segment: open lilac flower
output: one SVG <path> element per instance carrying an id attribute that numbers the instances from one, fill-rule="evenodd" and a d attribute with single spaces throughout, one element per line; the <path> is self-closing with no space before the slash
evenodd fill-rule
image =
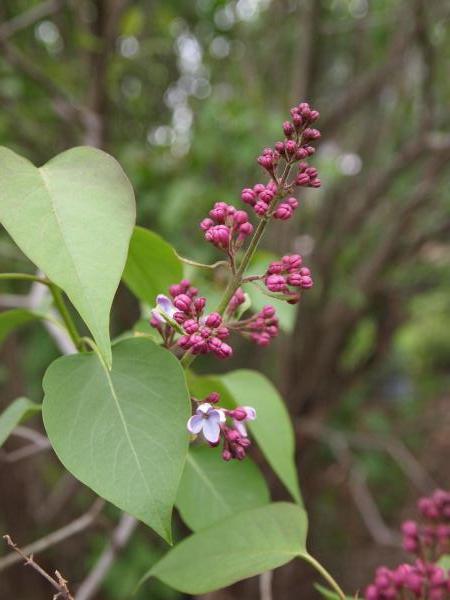
<path id="1" fill-rule="evenodd" d="M 151 310 L 152 317 L 155 321 L 162 324 L 167 323 L 162 313 L 166 314 L 168 317 L 173 318 L 174 313 L 177 312 L 177 309 L 169 298 L 163 294 L 159 294 L 156 299 L 156 306 Z"/>
<path id="2" fill-rule="evenodd" d="M 248 435 L 246 427 L 243 423 L 247 421 L 252 421 L 256 419 L 256 411 L 253 407 L 247 406 L 242 406 L 234 411 L 230 411 L 230 416 L 233 416 L 233 413 L 245 413 L 245 416 L 242 418 L 232 418 L 234 427 L 242 437 L 247 437 Z M 240 414 L 237 416 L 242 417 L 242 415 Z"/>
<path id="3" fill-rule="evenodd" d="M 201 431 L 206 440 L 212 444 L 216 444 L 220 440 L 221 424 L 225 422 L 226 418 L 223 410 L 215 408 L 210 403 L 203 403 L 198 406 L 195 414 L 188 420 L 187 429 L 193 434 L 199 434 Z"/>

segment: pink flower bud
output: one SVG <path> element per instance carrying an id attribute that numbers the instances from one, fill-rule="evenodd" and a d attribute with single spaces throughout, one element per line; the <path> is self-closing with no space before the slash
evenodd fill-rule
<path id="1" fill-rule="evenodd" d="M 290 255 L 286 255 L 282 257 L 282 262 L 286 267 L 286 268 L 290 270 L 297 269 L 302 265 L 303 259 L 301 255 L 297 254 L 294 254 Z"/>
<path id="2" fill-rule="evenodd" d="M 285 149 L 287 154 L 290 155 L 294 155 L 297 150 L 297 145 L 295 141 L 291 140 L 290 140 L 285 143 Z"/>
<path id="3" fill-rule="evenodd" d="M 234 213 L 233 218 L 233 222 L 236 224 L 240 225 L 245 223 L 248 222 L 248 216 L 247 212 L 242 210 L 239 210 Z"/>
<path id="4" fill-rule="evenodd" d="M 222 340 L 227 339 L 229 336 L 229 330 L 228 328 L 224 326 L 221 326 L 217 328 L 215 332 L 216 337 L 217 337 Z"/>
<path id="5" fill-rule="evenodd" d="M 283 131 L 286 137 L 289 138 L 293 135 L 295 131 L 294 127 L 291 122 L 287 121 L 286 120 L 283 124 Z"/>
<path id="6" fill-rule="evenodd" d="M 216 327 L 220 326 L 222 322 L 222 318 L 220 314 L 216 312 L 214 312 L 209 314 L 206 318 L 205 322 L 208 327 L 216 328 Z"/>
<path id="7" fill-rule="evenodd" d="M 238 407 L 228 413 L 230 417 L 235 419 L 239 421 L 242 421 L 247 418 L 247 414 L 245 410 L 241 408 Z"/>
<path id="8" fill-rule="evenodd" d="M 301 160 L 309 156 L 309 155 L 308 151 L 304 148 L 299 148 L 296 153 L 295 156 L 297 160 Z"/>
<path id="9" fill-rule="evenodd" d="M 202 297 L 200 297 L 195 299 L 194 300 L 194 307 L 197 314 L 201 313 L 203 310 L 206 304 L 206 298 Z"/>
<path id="10" fill-rule="evenodd" d="M 283 270 L 283 265 L 279 262 L 274 262 L 270 264 L 267 270 L 267 273 L 270 274 L 278 274 L 282 272 Z"/>
<path id="11" fill-rule="evenodd" d="M 299 272 L 301 276 L 310 276 L 311 274 L 311 273 L 310 269 L 306 267 L 302 267 Z"/>
<path id="12" fill-rule="evenodd" d="M 221 248 L 227 248 L 230 240 L 230 229 L 225 225 L 217 225 L 210 228 L 205 234 L 205 239 L 208 241 Z"/>
<path id="13" fill-rule="evenodd" d="M 283 276 L 274 274 L 275 275 L 270 275 L 266 278 L 265 282 L 266 286 L 270 291 L 275 292 L 284 292 L 287 288 L 285 280 Z"/>
<path id="14" fill-rule="evenodd" d="M 310 180 L 309 176 L 305 173 L 300 173 L 297 177 L 295 181 L 298 186 L 306 186 L 308 185 Z"/>
<path id="15" fill-rule="evenodd" d="M 309 184 L 309 187 L 317 188 L 321 187 L 321 180 L 318 178 L 314 178 L 316 179 L 311 180 Z"/>
<path id="16" fill-rule="evenodd" d="M 290 219 L 291 218 L 293 214 L 293 210 L 289 204 L 283 202 L 278 206 L 273 215 L 275 219 L 286 220 Z"/>
<path id="17" fill-rule="evenodd" d="M 320 115 L 319 111 L 313 110 L 311 110 L 310 117 L 310 121 L 313 122 L 317 120 L 320 116 Z"/>
<path id="18" fill-rule="evenodd" d="M 266 186 L 260 183 L 259 184 L 255 184 L 255 185 L 253 188 L 254 193 L 258 195 L 260 193 L 266 189 Z"/>
<path id="19" fill-rule="evenodd" d="M 241 193 L 241 200 L 246 203 L 251 205 L 255 205 L 254 204 L 256 200 L 256 194 L 253 190 L 248 188 L 244 188 Z"/>
<path id="20" fill-rule="evenodd" d="M 319 130 L 312 128 L 306 128 L 303 133 L 303 138 L 306 140 L 315 140 L 320 138 L 321 136 Z"/>
<path id="21" fill-rule="evenodd" d="M 184 294 L 180 294 L 175 297 L 175 298 L 173 302 L 174 306 L 179 310 L 183 312 L 187 312 L 190 310 L 192 301 L 190 297 L 188 295 Z"/>
<path id="22" fill-rule="evenodd" d="M 276 313 L 276 312 L 274 307 L 270 305 L 265 305 L 267 306 L 264 306 L 261 312 L 264 318 L 269 318 L 273 317 Z"/>
<path id="23" fill-rule="evenodd" d="M 272 190 L 265 188 L 267 189 L 265 189 L 259 193 L 259 199 L 267 204 L 270 204 L 274 197 L 274 193 Z"/>
<path id="24" fill-rule="evenodd" d="M 255 213 L 262 217 L 263 216 L 268 212 L 269 206 L 264 202 L 260 200 L 258 200 L 254 206 Z"/>
<path id="25" fill-rule="evenodd" d="M 232 458 L 233 457 L 230 451 L 228 450 L 223 450 L 222 455 L 222 459 L 226 461 L 227 462 L 229 462 Z"/>
<path id="26" fill-rule="evenodd" d="M 303 119 L 301 115 L 297 113 L 292 116 L 292 121 L 296 129 L 298 129 L 303 123 Z"/>
<path id="27" fill-rule="evenodd" d="M 292 209 L 293 210 L 294 210 L 299 206 L 299 202 L 296 198 L 292 197 L 288 197 L 286 201 Z"/>
<path id="28" fill-rule="evenodd" d="M 198 331 L 199 326 L 197 322 L 198 321 L 192 320 L 194 319 L 190 319 L 185 321 L 183 326 L 185 330 L 188 334 L 192 334 Z"/>
<path id="29" fill-rule="evenodd" d="M 313 281 L 311 277 L 307 276 L 303 277 L 302 276 L 301 287 L 304 289 L 309 289 L 313 287 Z"/>
<path id="30" fill-rule="evenodd" d="M 218 403 L 220 400 L 220 394 L 217 392 L 212 392 L 205 398 L 205 402 L 209 403 L 214 404 Z"/>
<path id="31" fill-rule="evenodd" d="M 210 227 L 214 225 L 214 222 L 211 220 L 213 219 L 206 218 L 202 220 L 200 224 L 200 227 L 203 231 L 207 231 Z"/>
<path id="32" fill-rule="evenodd" d="M 254 229 L 252 224 L 248 222 L 242 224 L 239 228 L 239 232 L 240 236 L 246 237 L 252 234 Z"/>
<path id="33" fill-rule="evenodd" d="M 275 147 L 276 151 L 280 154 L 283 154 L 285 150 L 285 146 L 283 142 L 280 141 L 275 143 Z"/>
<path id="34" fill-rule="evenodd" d="M 302 278 L 300 274 L 298 273 L 291 273 L 287 278 L 287 283 L 292 286 L 297 287 L 302 287 Z"/>

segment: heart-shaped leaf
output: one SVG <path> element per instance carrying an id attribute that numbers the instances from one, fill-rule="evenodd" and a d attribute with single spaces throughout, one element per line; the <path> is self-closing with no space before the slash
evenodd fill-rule
<path id="1" fill-rule="evenodd" d="M 175 589 L 188 594 L 203 594 L 230 585 L 235 582 L 281 566 L 297 556 L 307 556 L 306 547 L 307 519 L 305 511 L 296 505 L 287 503 L 276 503 L 240 512 L 188 537 L 166 554 L 150 571 L 143 579 L 154 576 Z"/>
<path id="2" fill-rule="evenodd" d="M 186 423 L 190 413 L 190 402 L 183 371 L 178 361 L 170 352 L 143 338 L 123 340 L 113 346 L 113 368 L 108 372 L 95 354 L 81 354 L 59 358 L 49 367 L 44 378 L 44 391 L 43 416 L 46 430 L 57 455 L 69 471 L 98 494 L 149 525 L 166 540 L 171 540 L 170 519 L 185 461 L 188 445 Z"/>
<path id="3" fill-rule="evenodd" d="M 173 248 L 157 234 L 147 229 L 135 226 L 130 243 L 128 257 L 123 275 L 124 282 L 138 298 L 151 306 L 155 304 L 156 296 L 161 293 L 166 294 L 170 285 L 177 282 L 182 278 L 183 272 L 182 264 L 175 254 Z"/>
<path id="4" fill-rule="evenodd" d="M 6 148 L 0 148 L 0 221 L 23 252 L 55 283 L 63 289 L 90 329 L 107 363 L 112 362 L 109 336 L 109 315 L 111 306 L 126 260 L 129 242 L 135 218 L 135 201 L 131 185 L 117 161 L 103 151 L 88 147 L 77 147 L 61 153 L 41 168 L 37 168 L 29 161 Z"/>
<path id="5" fill-rule="evenodd" d="M 194 531 L 203 529 L 228 516 L 246 509 L 264 505 L 270 502 L 268 487 L 258 467 L 247 457 L 244 462 L 232 461 L 228 464 L 222 459 L 220 450 L 202 446 L 192 446 L 189 452 L 178 492 L 176 505 L 185 523 Z"/>
<path id="6" fill-rule="evenodd" d="M 15 427 L 25 420 L 33 416 L 37 413 L 41 411 L 41 406 L 24 397 L 20 397 L 13 401 L 0 415 L 0 446 L 3 444 Z"/>

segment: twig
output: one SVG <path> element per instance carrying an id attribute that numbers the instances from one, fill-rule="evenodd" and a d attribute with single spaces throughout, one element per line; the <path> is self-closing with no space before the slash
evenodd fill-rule
<path id="1" fill-rule="evenodd" d="M 100 556 L 94 567 L 80 586 L 76 594 L 76 600 L 90 600 L 97 592 L 115 560 L 118 554 L 127 543 L 138 525 L 138 521 L 133 517 L 124 512 L 119 522 L 112 534 L 109 542 Z"/>
<path id="2" fill-rule="evenodd" d="M 34 24 L 44 18 L 52 15 L 59 11 L 64 4 L 64 0 L 47 0 L 36 6 L 35 6 L 0 25 L 0 40 L 6 40 L 16 33 Z"/>
<path id="3" fill-rule="evenodd" d="M 25 560 L 25 565 L 29 565 L 51 584 L 57 592 L 52 599 L 62 598 L 66 600 L 74 600 L 74 598 L 71 594 L 67 586 L 67 582 L 58 570 L 55 571 L 55 578 L 50 575 L 41 567 L 35 562 L 32 555 L 29 556 L 14 543 L 9 535 L 4 535 L 3 537 L 10 548 L 16 552 L 19 556 Z"/>
<path id="4" fill-rule="evenodd" d="M 266 571 L 259 576 L 259 582 L 260 600 L 272 600 L 273 596 L 272 595 L 272 587 L 273 571 Z"/>
<path id="5" fill-rule="evenodd" d="M 104 505 L 104 500 L 97 498 L 88 511 L 67 525 L 30 544 L 26 546 L 22 549 L 22 553 L 32 555 L 39 553 L 83 531 L 92 525 L 98 516 Z M 20 556 L 11 554 L 0 559 L 0 572 L 6 569 L 20 561 Z"/>

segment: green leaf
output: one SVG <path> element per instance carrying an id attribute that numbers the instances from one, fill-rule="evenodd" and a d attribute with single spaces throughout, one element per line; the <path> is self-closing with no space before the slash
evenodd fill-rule
<path id="1" fill-rule="evenodd" d="M 185 523 L 194 531 L 203 529 L 224 518 L 240 511 L 264 505 L 270 502 L 268 487 L 258 467 L 247 457 L 244 462 L 233 461 L 226 463 L 221 457 L 220 448 L 214 449 L 204 446 L 192 446 L 189 452 L 178 492 L 176 505 Z"/>
<path id="2" fill-rule="evenodd" d="M 256 371 L 246 370 L 238 370 L 219 377 L 222 383 L 234 399 L 236 405 L 248 405 L 254 407 L 257 413 L 257 420 L 248 423 L 250 429 L 267 460 L 296 501 L 302 503 L 294 457 L 295 447 L 295 438 L 291 421 L 283 401 L 277 390 L 266 377 Z"/>
<path id="3" fill-rule="evenodd" d="M 128 257 L 123 275 L 123 280 L 133 293 L 141 300 L 153 307 L 157 295 L 161 293 L 166 294 L 170 285 L 179 281 L 183 275 L 183 270 L 181 262 L 176 256 L 173 248 L 158 235 L 147 229 L 140 227 L 135 227 L 132 236 L 129 249 Z"/>
<path id="4" fill-rule="evenodd" d="M 143 338 L 123 340 L 113 346 L 113 368 L 108 372 L 95 354 L 82 354 L 58 358 L 47 370 L 43 383 L 45 394 L 43 409 L 44 424 L 50 440 L 60 460 L 71 473 L 101 496 L 149 525 L 166 540 L 171 540 L 170 519 L 188 448 L 187 420 L 190 414 L 190 400 L 182 368 L 176 358 L 168 351 Z"/>
<path id="5" fill-rule="evenodd" d="M 0 150 L 0 221 L 23 252 L 55 283 L 63 289 L 90 329 L 107 363 L 111 363 L 111 351 L 109 337 L 109 315 L 112 303 L 126 260 L 129 242 L 135 218 L 135 204 L 133 191 L 130 183 L 116 160 L 101 150 L 88 147 L 77 147 L 61 153 L 40 168 L 3 146 Z"/>
<path id="6" fill-rule="evenodd" d="M 168 552 L 149 572 L 143 580 L 153 576 L 179 591 L 189 594 L 203 594 L 232 584 L 238 581 L 278 567 L 298 556 L 306 555 L 307 516 L 305 512 L 296 505 L 285 503 L 275 503 L 266 506 L 241 512 L 190 536 Z"/>
<path id="7" fill-rule="evenodd" d="M 450 571 L 450 555 L 447 554 L 442 556 L 437 563 L 439 567 L 440 567 L 446 570 Z"/>
<path id="8" fill-rule="evenodd" d="M 24 397 L 20 397 L 13 401 L 0 415 L 0 445 L 1 447 L 15 427 L 25 420 L 33 416 L 41 410 L 41 406 Z"/>
<path id="9" fill-rule="evenodd" d="M 0 313 L 0 346 L 9 334 L 17 328 L 31 321 L 39 319 L 40 315 L 27 309 L 14 309 L 6 311 Z"/>

